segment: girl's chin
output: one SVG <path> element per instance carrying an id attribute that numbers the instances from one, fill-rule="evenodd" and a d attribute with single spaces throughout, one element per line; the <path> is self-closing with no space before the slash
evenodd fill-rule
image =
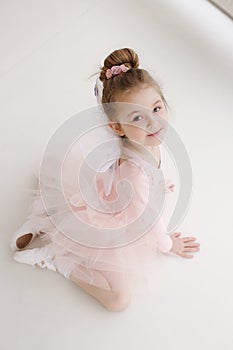
<path id="1" fill-rule="evenodd" d="M 146 143 L 151 144 L 149 145 L 154 144 L 158 144 L 162 143 L 164 136 L 165 135 L 161 133 L 160 135 L 154 136 L 147 136 L 146 139 Z"/>
<path id="2" fill-rule="evenodd" d="M 154 147 L 159 146 L 162 142 L 163 141 L 158 141 L 156 142 L 152 142 L 154 143 L 150 142 L 146 143 L 145 146 L 149 146 L 152 147 L 153 146 Z"/>
<path id="3" fill-rule="evenodd" d="M 152 145 L 153 143 L 153 145 L 156 144 L 160 144 L 162 142 L 162 138 L 161 137 L 159 138 L 152 136 L 150 136 L 146 138 L 146 144 Z"/>
<path id="4" fill-rule="evenodd" d="M 143 140 L 141 140 L 134 138 L 127 138 L 130 140 L 143 145 L 146 146 L 156 146 L 162 143 L 162 137 L 158 138 L 157 138 L 154 136 L 147 137 Z"/>

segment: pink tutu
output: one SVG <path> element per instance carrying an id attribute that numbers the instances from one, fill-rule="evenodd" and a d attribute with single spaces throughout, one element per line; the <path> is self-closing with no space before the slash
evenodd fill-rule
<path id="1" fill-rule="evenodd" d="M 119 165 L 117 164 L 109 187 L 106 192 L 106 185 L 111 174 L 107 172 L 97 173 L 96 183 L 98 194 L 107 205 L 113 203 L 120 192 L 122 196 L 128 191 L 127 182 L 131 184 L 133 189 L 133 195 L 129 204 L 121 210 L 104 212 L 90 206 L 84 200 L 82 194 L 86 190 L 77 185 L 77 166 L 81 165 L 80 153 L 77 149 L 78 143 L 69 153 L 63 165 L 62 174 L 62 188 L 66 201 L 66 205 L 60 203 L 57 196 L 60 188 L 50 175 L 39 180 L 37 190 L 31 190 L 34 198 L 28 211 L 27 220 L 31 221 L 38 231 L 45 232 L 41 237 L 52 251 L 51 258 L 57 271 L 69 278 L 70 274 L 78 279 L 101 288 L 119 289 L 124 284 L 130 285 L 138 279 L 144 284 L 147 279 L 153 277 L 152 267 L 158 252 L 166 253 L 171 249 L 172 243 L 171 237 L 168 235 L 161 214 L 154 223 L 151 217 L 158 199 L 167 191 L 161 179 L 161 169 L 150 165 L 150 174 L 156 195 L 147 217 L 143 216 L 144 210 L 148 205 L 148 178 L 144 170 L 142 163 L 134 152 L 125 150 L 129 157 Z M 106 245 L 100 240 L 103 228 L 110 232 L 106 239 Z M 147 227 L 145 217 L 151 219 L 151 224 Z M 79 233 L 79 222 L 84 224 L 84 228 Z M 138 218 L 136 229 L 130 226 Z M 46 204 L 42 194 L 46 187 Z M 114 238 L 114 229 L 117 229 L 117 239 Z M 88 178 L 85 187 L 88 192 Z M 91 234 L 87 232 L 89 226 Z"/>

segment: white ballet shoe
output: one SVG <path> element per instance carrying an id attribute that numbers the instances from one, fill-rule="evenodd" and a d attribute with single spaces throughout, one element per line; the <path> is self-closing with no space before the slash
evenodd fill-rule
<path id="1" fill-rule="evenodd" d="M 39 231 L 34 227 L 30 221 L 26 221 L 21 227 L 19 227 L 13 235 L 10 241 L 10 247 L 12 251 L 16 251 L 21 249 L 21 248 L 17 246 L 17 240 L 24 235 L 30 233 L 33 235 L 29 243 L 28 244 L 32 242 L 39 233 Z"/>
<path id="2" fill-rule="evenodd" d="M 21 251 L 15 252 L 13 256 L 14 260 L 18 262 L 28 264 L 32 266 L 34 269 L 37 265 L 38 266 L 42 268 L 46 268 L 55 271 L 57 271 L 55 263 L 55 262 L 51 260 L 54 258 L 54 254 L 52 249 L 51 248 L 51 244 L 48 244 L 40 248 L 36 248 L 28 249 Z"/>

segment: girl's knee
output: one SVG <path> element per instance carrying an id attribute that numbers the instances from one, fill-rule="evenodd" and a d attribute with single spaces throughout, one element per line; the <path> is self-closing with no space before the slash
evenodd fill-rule
<path id="1" fill-rule="evenodd" d="M 106 306 L 109 310 L 114 311 L 121 311 L 126 310 L 129 306 L 131 302 L 132 298 L 131 293 L 129 290 L 124 290 L 126 291 L 114 291 L 111 299 Z"/>

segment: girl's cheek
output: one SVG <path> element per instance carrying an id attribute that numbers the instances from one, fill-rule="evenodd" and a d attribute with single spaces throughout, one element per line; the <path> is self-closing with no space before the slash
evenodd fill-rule
<path id="1" fill-rule="evenodd" d="M 168 121 L 168 115 L 166 111 L 165 113 L 163 113 L 161 117 L 167 121 Z"/>
<path id="2" fill-rule="evenodd" d="M 145 123 L 137 123 L 137 125 L 127 125 L 127 127 L 125 129 L 126 133 L 128 132 L 129 134 L 141 136 L 141 137 L 144 136 L 148 134 Z"/>
<path id="3" fill-rule="evenodd" d="M 142 132 L 142 130 L 141 129 L 137 127 L 138 128 L 133 127 L 135 128 L 131 128 L 126 131 L 126 133 L 129 138 L 136 139 L 141 139 L 143 137 Z"/>

